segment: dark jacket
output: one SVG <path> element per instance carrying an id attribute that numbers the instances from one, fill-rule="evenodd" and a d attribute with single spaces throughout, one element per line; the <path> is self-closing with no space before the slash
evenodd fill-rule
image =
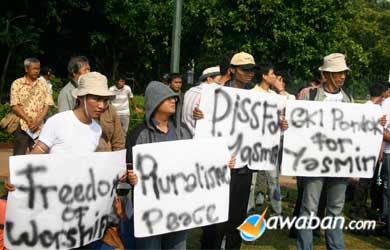
<path id="1" fill-rule="evenodd" d="M 156 128 L 153 124 L 151 119 L 155 111 L 160 104 L 162 102 L 168 98 L 172 97 L 176 97 L 178 100 L 176 104 L 176 112 L 171 118 L 176 130 L 176 136 L 178 140 L 187 139 L 191 139 L 192 135 L 190 131 L 186 125 L 179 119 L 181 111 L 180 96 L 163 83 L 155 81 L 151 81 L 148 85 L 145 92 L 144 105 L 145 109 L 145 113 L 144 122 L 133 129 L 128 135 L 126 139 L 127 159 L 128 167 L 129 165 L 131 169 L 132 159 L 132 147 L 138 144 L 158 142 L 157 133 L 159 133 Z"/>

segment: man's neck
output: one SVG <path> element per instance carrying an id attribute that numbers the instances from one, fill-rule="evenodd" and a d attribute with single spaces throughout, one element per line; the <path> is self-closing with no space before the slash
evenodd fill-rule
<path id="1" fill-rule="evenodd" d="M 80 106 L 78 107 L 73 111 L 76 116 L 79 120 L 81 122 L 85 124 L 90 124 L 92 121 L 92 119 L 86 115 L 84 108 L 83 108 Z"/>
<path id="2" fill-rule="evenodd" d="M 338 88 L 333 84 L 329 82 L 327 82 L 324 84 L 324 88 L 326 92 L 331 93 L 335 93 L 339 92 L 340 88 Z"/>
<path id="3" fill-rule="evenodd" d="M 270 87 L 270 85 L 266 82 L 264 80 L 262 81 L 261 82 L 258 86 L 264 90 L 268 92 Z"/>
<path id="4" fill-rule="evenodd" d="M 221 84 L 221 85 L 225 85 L 225 83 L 229 81 L 231 78 L 230 74 L 226 74 L 222 76 L 220 80 Z"/>
<path id="5" fill-rule="evenodd" d="M 370 101 L 375 104 L 380 104 L 382 100 L 382 97 L 372 97 L 371 96 Z"/>
<path id="6" fill-rule="evenodd" d="M 31 84 L 35 82 L 35 81 L 38 79 L 33 77 L 26 75 L 25 76 L 27 83 Z"/>
<path id="7" fill-rule="evenodd" d="M 125 85 L 121 86 L 116 85 L 117 89 L 123 89 L 125 87 L 123 86 Z"/>
<path id="8" fill-rule="evenodd" d="M 165 133 L 168 132 L 168 123 L 170 116 L 170 115 L 163 113 L 155 113 L 152 119 L 156 120 L 158 123 L 157 128 L 163 132 Z"/>
<path id="9" fill-rule="evenodd" d="M 232 83 L 232 86 L 236 88 L 239 88 L 244 89 L 246 86 L 246 84 L 242 82 L 238 81 L 235 79 L 234 79 Z"/>

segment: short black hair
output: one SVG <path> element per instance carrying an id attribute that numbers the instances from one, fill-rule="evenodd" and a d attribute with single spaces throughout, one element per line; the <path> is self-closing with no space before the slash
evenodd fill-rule
<path id="1" fill-rule="evenodd" d="M 276 76 L 278 76 L 282 77 L 284 82 L 286 86 L 290 86 L 291 82 L 291 76 L 288 71 L 287 71 L 283 69 L 275 70 L 274 68 L 274 72 Z"/>
<path id="2" fill-rule="evenodd" d="M 49 67 L 46 66 L 41 69 L 41 73 L 43 76 L 48 75 L 49 75 L 53 74 L 53 70 Z"/>
<path id="3" fill-rule="evenodd" d="M 168 83 L 169 78 L 170 74 L 168 73 L 163 73 L 160 78 L 160 81 L 166 84 Z"/>
<path id="4" fill-rule="evenodd" d="M 219 63 L 220 71 L 221 75 L 225 75 L 230 67 L 231 67 L 230 63 L 232 58 L 235 53 L 234 51 L 228 51 L 228 52 L 224 54 Z"/>
<path id="5" fill-rule="evenodd" d="M 124 81 L 128 80 L 128 77 L 125 77 L 127 76 L 123 74 L 119 74 L 118 78 L 117 76 L 117 81 L 122 80 L 126 80 Z"/>
<path id="6" fill-rule="evenodd" d="M 271 69 L 274 70 L 275 68 L 273 64 L 271 63 L 263 63 L 265 64 L 260 64 L 258 68 L 259 76 L 260 74 L 260 78 L 261 80 L 263 75 L 267 75 Z"/>
<path id="7" fill-rule="evenodd" d="M 170 73 L 169 77 L 168 78 L 168 84 L 169 84 L 174 80 L 172 79 L 181 78 L 182 80 L 182 75 L 179 73 Z"/>
<path id="8" fill-rule="evenodd" d="M 385 81 L 381 81 L 381 82 L 376 83 L 370 86 L 369 89 L 369 95 L 372 97 L 378 97 L 382 95 L 389 87 L 389 83 Z"/>
<path id="9" fill-rule="evenodd" d="M 311 86 L 310 85 L 311 82 L 315 83 L 316 86 L 320 85 L 321 83 L 319 79 L 312 79 L 307 82 L 307 86 Z"/>

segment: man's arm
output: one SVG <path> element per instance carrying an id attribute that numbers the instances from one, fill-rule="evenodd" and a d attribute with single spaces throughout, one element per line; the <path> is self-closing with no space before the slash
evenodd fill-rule
<path id="1" fill-rule="evenodd" d="M 12 108 L 13 111 L 17 116 L 26 121 L 26 122 L 29 126 L 32 122 L 32 119 L 25 113 L 21 106 L 22 105 L 16 104 L 18 105 L 13 105 Z"/>
<path id="2" fill-rule="evenodd" d="M 137 107 L 136 103 L 135 102 L 133 97 L 130 97 L 130 101 L 134 108 L 136 113 L 140 113 L 144 111 L 143 110 Z"/>
<path id="3" fill-rule="evenodd" d="M 32 151 L 29 153 L 34 154 L 45 154 L 49 153 L 49 147 L 45 144 L 42 142 L 38 140 L 33 147 Z"/>
<path id="4" fill-rule="evenodd" d="M 37 130 L 42 123 L 45 118 L 47 115 L 49 108 L 49 106 L 47 105 L 45 105 L 41 113 L 33 120 L 32 121 L 31 125 L 29 125 L 29 128 L 33 131 Z"/>
<path id="5" fill-rule="evenodd" d="M 384 129 L 383 132 L 383 140 L 387 142 L 389 142 L 390 140 L 390 131 L 389 131 L 386 129 Z"/>

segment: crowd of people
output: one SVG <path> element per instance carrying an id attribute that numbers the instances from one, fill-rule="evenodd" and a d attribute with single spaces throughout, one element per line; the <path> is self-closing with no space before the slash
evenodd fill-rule
<path id="1" fill-rule="evenodd" d="M 286 73 L 277 70 L 272 64 L 257 64 L 251 54 L 240 52 L 226 54 L 217 65 L 212 65 L 204 70 L 199 78 L 199 83 L 184 93 L 182 75 L 174 73 L 162 80 L 150 82 L 145 89 L 144 110 L 136 106 L 131 88 L 125 84 L 126 79 L 122 77 L 117 78 L 115 85 L 109 88 L 107 78 L 100 73 L 91 71 L 88 59 L 83 56 L 72 57 L 69 62 L 68 69 L 70 80 L 60 91 L 57 102 L 59 113 L 47 119 L 49 107 L 55 105 L 52 95 L 50 81 L 51 69 L 46 68 L 40 78 L 40 61 L 35 58 L 28 58 L 24 61 L 25 75 L 11 83 L 10 104 L 14 113 L 20 118 L 20 124 L 15 132 L 13 155 L 33 154 L 78 153 L 82 152 L 111 151 L 127 149 L 127 170 L 123 175 L 117 189 L 117 194 L 120 199 L 115 200 L 114 208 L 125 207 L 125 209 L 113 209 L 111 224 L 106 231 L 110 236 L 83 247 L 95 249 L 186 249 L 186 231 L 175 232 L 143 238 L 133 238 L 132 206 L 123 206 L 123 204 L 134 202 L 127 194 L 129 189 L 137 183 L 137 177 L 132 168 L 132 147 L 139 144 L 190 139 L 194 136 L 197 121 L 205 117 L 199 106 L 203 88 L 208 85 L 218 85 L 274 95 L 283 95 L 289 100 L 300 100 L 342 102 L 351 103 L 354 99 L 342 89 L 349 70 L 344 54 L 334 53 L 324 57 L 323 65 L 319 68 L 321 78 L 311 81 L 310 86 L 293 95 L 286 91 Z M 365 208 L 369 186 L 373 190 L 371 198 L 374 207 L 380 209 L 383 221 L 387 223 L 386 234 L 390 233 L 390 131 L 388 124 L 383 117 L 380 122 L 385 127 L 380 162 L 381 171 L 377 170 L 374 179 L 353 180 L 355 189 L 348 191 L 347 187 L 350 182 L 347 178 L 323 177 L 297 177 L 298 196 L 294 212 L 295 216 L 308 216 L 312 213 L 322 216 L 326 215 L 335 217 L 342 215 L 346 198 L 351 198 L 352 204 L 349 214 L 355 218 L 366 218 Z M 221 249 L 222 244 L 225 249 L 240 249 L 242 240 L 237 228 L 254 210 L 260 199 L 257 187 L 263 176 L 267 185 L 271 216 L 283 216 L 282 198 L 279 180 L 281 154 L 275 171 L 254 171 L 245 166 L 235 166 L 235 156 L 231 158 L 229 164 L 231 177 L 229 200 L 229 218 L 227 222 L 202 227 L 201 249 Z M 390 115 L 389 83 L 380 82 L 370 85 L 370 105 L 382 105 L 384 114 Z M 313 230 L 300 230 L 292 229 L 289 236 L 297 238 L 297 249 L 313 249 Z M 339 229 L 327 230 L 325 236 L 328 249 L 344 249 L 343 231 Z M 144 113 L 144 121 L 129 132 L 130 102 L 136 113 Z M 383 198 L 379 193 L 376 178 L 383 178 Z M 280 125 L 283 131 L 288 129 L 288 123 L 282 112 Z M 8 191 L 16 190 L 11 180 L 7 180 L 5 187 Z M 255 74 L 260 79 L 255 83 Z M 280 144 L 284 143 L 282 134 Z"/>

